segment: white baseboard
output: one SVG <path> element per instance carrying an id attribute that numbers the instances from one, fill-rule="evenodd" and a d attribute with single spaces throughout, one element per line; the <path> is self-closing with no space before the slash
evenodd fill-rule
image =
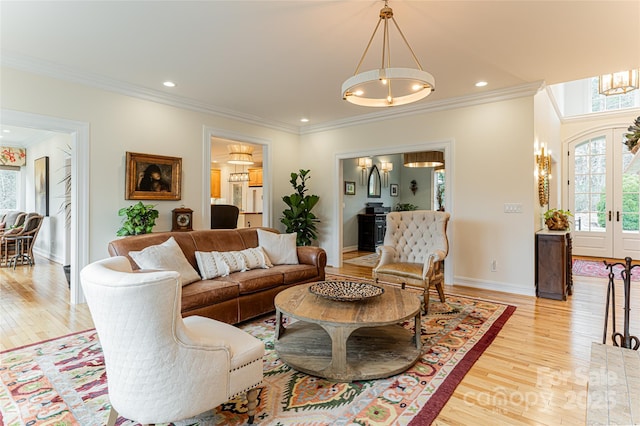
<path id="1" fill-rule="evenodd" d="M 342 253 L 353 252 L 353 251 L 357 251 L 357 245 L 353 246 L 349 246 L 345 247 L 342 248 Z"/>
<path id="2" fill-rule="evenodd" d="M 455 288 L 455 285 L 462 285 L 479 289 L 489 290 L 531 296 L 535 296 L 535 286 L 533 285 L 525 287 L 510 283 L 495 282 L 480 280 L 472 278 L 456 276 L 454 279 L 454 283 L 453 287 Z"/>
<path id="3" fill-rule="evenodd" d="M 45 251 L 37 247 L 34 247 L 33 250 L 34 254 L 45 258 L 48 259 L 53 262 L 58 263 L 62 265 L 64 261 L 64 259 L 54 254 L 47 251 Z"/>

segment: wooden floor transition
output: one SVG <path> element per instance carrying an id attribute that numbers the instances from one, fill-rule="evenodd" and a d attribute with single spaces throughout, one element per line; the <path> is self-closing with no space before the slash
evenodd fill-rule
<path id="1" fill-rule="evenodd" d="M 575 277 L 574 294 L 566 302 L 471 288 L 457 285 L 447 286 L 444 291 L 517 305 L 517 309 L 495 340 L 466 375 L 434 423 L 438 425 L 500 424 L 507 425 L 531 424 L 558 425 L 570 424 L 583 425 L 585 420 L 588 373 L 591 341 L 601 342 L 607 279 Z M 38 257 L 35 266 L 19 266 L 15 269 L 0 268 L 0 351 L 91 328 L 93 324 L 86 305 L 70 305 L 68 288 L 60 265 Z M 371 268 L 346 264 L 341 268 L 327 268 L 327 272 L 364 277 L 371 277 Z M 637 307 L 632 313 L 632 334 L 640 336 L 640 318 Z M 632 306 L 640 307 L 640 285 L 635 281 L 632 286 Z M 617 309 L 622 325 L 622 290 L 617 292 Z M 345 259 L 368 253 L 345 253 Z"/>

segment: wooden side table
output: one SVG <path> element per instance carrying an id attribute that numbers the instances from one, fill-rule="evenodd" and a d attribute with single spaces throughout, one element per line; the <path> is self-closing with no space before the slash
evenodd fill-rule
<path id="1" fill-rule="evenodd" d="M 570 231 L 554 231 L 544 230 L 536 233 L 535 246 L 535 274 L 536 296 L 546 298 L 561 300 L 566 300 L 567 296 L 572 294 L 572 287 L 573 283 L 572 274 L 572 244 Z"/>

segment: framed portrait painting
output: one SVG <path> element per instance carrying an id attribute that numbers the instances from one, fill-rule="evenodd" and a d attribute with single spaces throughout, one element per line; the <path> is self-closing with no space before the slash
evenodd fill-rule
<path id="1" fill-rule="evenodd" d="M 35 199 L 35 211 L 42 216 L 49 216 L 49 157 L 45 156 L 34 160 L 34 177 Z"/>
<path id="2" fill-rule="evenodd" d="M 125 199 L 134 200 L 181 200 L 181 169 L 182 159 L 177 157 L 173 157 L 136 153 L 130 152 L 126 152 L 126 156 Z"/>
<path id="3" fill-rule="evenodd" d="M 344 184 L 344 194 L 347 195 L 355 195 L 356 191 L 356 183 L 353 181 L 345 181 Z"/>
<path id="4" fill-rule="evenodd" d="M 390 184 L 390 196 L 394 197 L 398 197 L 399 193 L 399 188 L 398 184 Z"/>

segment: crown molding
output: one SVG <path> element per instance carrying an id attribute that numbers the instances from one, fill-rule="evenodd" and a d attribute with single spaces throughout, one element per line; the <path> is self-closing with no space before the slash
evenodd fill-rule
<path id="1" fill-rule="evenodd" d="M 195 100 L 168 94 L 161 91 L 155 90 L 109 78 L 104 76 L 78 71 L 61 65 L 38 59 L 12 53 L 2 52 L 1 57 L 2 66 L 13 68 L 28 72 L 83 85 L 118 93 L 145 100 L 181 108 L 214 115 L 250 124 L 296 134 L 300 133 L 298 127 L 282 123 L 266 120 L 259 117 L 215 106 Z"/>
<path id="2" fill-rule="evenodd" d="M 214 115 L 254 125 L 294 134 L 309 134 L 419 114 L 453 109 L 478 105 L 535 95 L 545 84 L 541 81 L 490 91 L 475 95 L 447 99 L 425 103 L 418 103 L 397 108 L 389 108 L 371 113 L 314 125 L 299 127 L 263 119 L 263 118 L 219 107 L 202 102 L 127 83 L 99 75 L 81 72 L 61 65 L 22 55 L 1 51 L 1 65 L 36 74 L 117 93 L 141 99 L 185 109 Z"/>
<path id="3" fill-rule="evenodd" d="M 536 81 L 536 82 L 490 91 L 475 95 L 445 99 L 428 103 L 417 103 L 409 106 L 398 108 L 388 108 L 382 111 L 343 119 L 316 125 L 312 125 L 300 129 L 300 134 L 309 134 L 369 123 L 419 114 L 448 110 L 496 102 L 534 95 L 545 86 L 543 81 Z"/>

